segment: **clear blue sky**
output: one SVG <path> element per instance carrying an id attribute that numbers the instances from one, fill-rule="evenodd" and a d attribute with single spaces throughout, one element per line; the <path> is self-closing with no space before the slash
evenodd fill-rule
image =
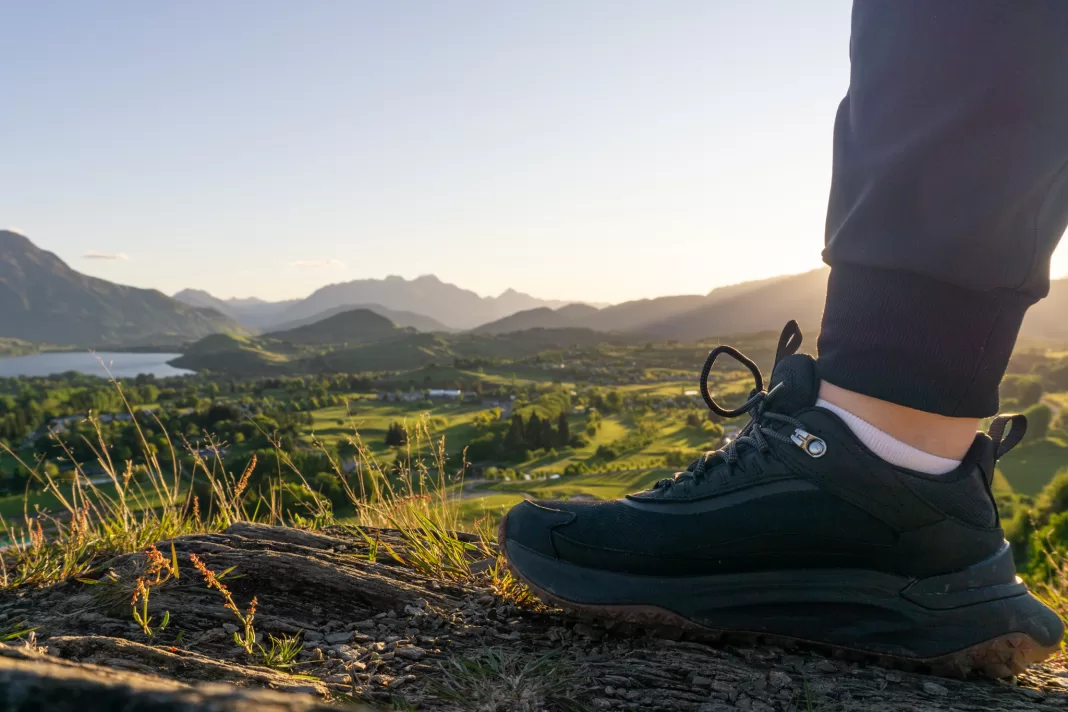
<path id="1" fill-rule="evenodd" d="M 511 287 L 540 296 L 612 301 L 674 293 L 702 293 L 717 285 L 819 266 L 830 165 L 832 116 L 847 85 L 849 0 L 731 2 L 712 0 L 402 0 L 390 3 L 367 0 L 154 0 L 44 0 L 0 4 L 0 227 L 16 228 L 87 274 L 167 292 L 194 286 L 222 296 L 299 297 L 326 283 L 358 278 L 431 273 L 486 295 Z"/>

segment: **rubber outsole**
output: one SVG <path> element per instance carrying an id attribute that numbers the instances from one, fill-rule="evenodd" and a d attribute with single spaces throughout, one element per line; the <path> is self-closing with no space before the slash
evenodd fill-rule
<path id="1" fill-rule="evenodd" d="M 889 653 L 809 637 L 725 626 L 710 627 L 659 605 L 590 603 L 570 600 L 548 590 L 531 579 L 507 552 L 506 515 L 501 522 L 498 534 L 499 548 L 511 573 L 530 588 L 541 600 L 579 616 L 604 622 L 608 628 L 627 627 L 645 628 L 655 635 L 681 636 L 707 643 L 765 644 L 786 647 L 801 645 L 829 653 L 835 657 L 868 662 L 891 668 L 957 678 L 978 674 L 993 678 L 1006 678 L 1022 673 L 1030 666 L 1049 658 L 1060 650 L 1060 641 L 1041 640 L 1026 632 L 1014 631 L 1003 633 L 940 655 L 920 657 Z M 1058 630 L 1063 631 L 1058 618 L 1056 623 Z"/>

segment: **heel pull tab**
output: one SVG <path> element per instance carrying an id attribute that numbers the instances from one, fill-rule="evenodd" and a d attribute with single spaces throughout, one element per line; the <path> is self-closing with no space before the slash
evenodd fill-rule
<path id="1" fill-rule="evenodd" d="M 992 422 L 988 431 L 988 435 L 994 441 L 995 455 L 995 460 L 1000 459 L 1015 447 L 1023 438 L 1027 428 L 1027 419 L 1025 415 L 1019 414 L 997 416 Z M 1006 434 L 1006 427 L 1011 425 L 1011 426 Z"/>

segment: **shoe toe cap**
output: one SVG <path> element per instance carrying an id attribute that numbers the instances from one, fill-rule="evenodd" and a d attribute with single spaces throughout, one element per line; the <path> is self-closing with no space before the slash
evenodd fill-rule
<path id="1" fill-rule="evenodd" d="M 577 515 L 566 509 L 566 502 L 536 502 L 527 500 L 512 508 L 507 515 L 504 525 L 502 546 L 506 547 L 510 544 L 517 544 L 533 551 L 556 558 L 558 555 L 552 539 L 552 531 L 558 527 L 573 522 Z"/>

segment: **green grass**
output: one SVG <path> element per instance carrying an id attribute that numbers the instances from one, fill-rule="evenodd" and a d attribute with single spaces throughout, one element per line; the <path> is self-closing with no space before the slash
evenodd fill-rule
<path id="1" fill-rule="evenodd" d="M 1054 473 L 1068 465 L 1068 447 L 1059 439 L 1049 438 L 1042 441 L 1020 445 L 1004 457 L 998 464 L 1012 490 L 1019 494 L 1031 496 L 1037 495 L 1052 478 Z"/>

